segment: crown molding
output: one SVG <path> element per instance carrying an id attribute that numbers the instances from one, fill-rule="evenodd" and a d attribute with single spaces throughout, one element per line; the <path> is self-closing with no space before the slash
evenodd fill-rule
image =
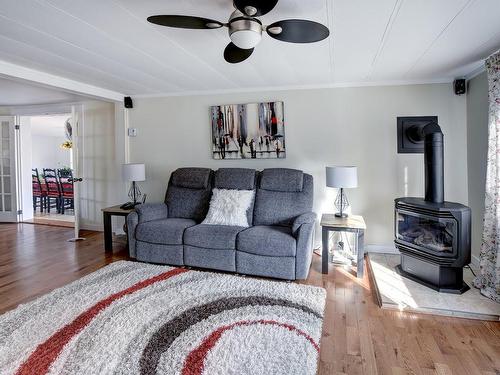
<path id="1" fill-rule="evenodd" d="M 485 72 L 485 69 L 484 60 L 483 63 L 479 66 L 467 74 L 465 75 L 465 79 L 468 80 L 469 80 L 475 77 L 484 72 Z"/>
<path id="2" fill-rule="evenodd" d="M 327 89 L 336 88 L 378 87 L 415 85 L 438 84 L 448 84 L 453 82 L 453 78 L 441 78 L 443 79 L 419 80 L 382 81 L 364 82 L 350 82 L 327 84 L 295 85 L 275 86 L 267 86 L 250 88 L 232 89 L 202 90 L 175 92 L 170 92 L 151 94 L 147 94 L 129 95 L 134 99 L 160 98 L 165 97 L 199 96 L 200 96 L 242 93 L 257 93 L 267 91 L 271 92 L 276 91 L 307 90 Z"/>

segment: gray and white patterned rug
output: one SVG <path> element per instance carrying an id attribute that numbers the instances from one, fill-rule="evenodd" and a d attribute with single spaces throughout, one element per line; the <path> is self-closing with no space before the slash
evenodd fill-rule
<path id="1" fill-rule="evenodd" d="M 321 288 L 282 282 L 278 282 L 132 262 L 119 261 L 0 316 L 0 374 L 181 374 L 185 375 L 206 374 L 316 374 L 326 292 Z"/>

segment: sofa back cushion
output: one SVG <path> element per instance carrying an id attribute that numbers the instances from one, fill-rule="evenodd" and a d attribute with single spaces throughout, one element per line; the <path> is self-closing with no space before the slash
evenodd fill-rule
<path id="1" fill-rule="evenodd" d="M 254 225 L 278 225 L 289 226 L 293 223 L 294 218 L 304 213 L 311 212 L 313 203 L 313 177 L 298 170 L 279 168 L 273 169 L 266 169 L 261 172 L 258 183 L 256 195 L 253 222 Z"/>
<path id="2" fill-rule="evenodd" d="M 209 168 L 180 168 L 173 172 L 171 176 L 166 194 L 165 201 L 168 207 L 169 218 L 178 218 L 191 219 L 200 222 L 204 219 L 208 210 L 211 193 L 213 173 Z"/>
<path id="3" fill-rule="evenodd" d="M 204 189 L 208 187 L 210 182 L 211 170 L 206 168 L 180 168 L 173 172 L 171 178 L 172 185 L 179 187 L 185 188 L 196 189 Z"/>
<path id="4" fill-rule="evenodd" d="M 268 169 L 264 169 L 261 174 L 260 187 L 262 189 L 270 191 L 287 192 L 301 192 L 303 189 L 303 185 L 304 175 L 302 171 L 293 169 L 277 168 L 272 168 Z"/>
<path id="5" fill-rule="evenodd" d="M 255 190 L 258 173 L 255 169 L 237 168 L 220 168 L 215 172 L 214 181 L 214 188 L 232 190 Z M 248 224 L 251 226 L 253 221 L 254 200 L 253 198 L 250 207 L 247 211 Z"/>

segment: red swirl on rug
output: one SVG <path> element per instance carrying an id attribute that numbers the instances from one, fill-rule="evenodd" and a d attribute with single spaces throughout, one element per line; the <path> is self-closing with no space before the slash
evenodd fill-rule
<path id="1" fill-rule="evenodd" d="M 254 325 L 272 325 L 285 328 L 307 339 L 314 347 L 319 354 L 319 345 L 306 333 L 292 325 L 286 324 L 271 320 L 259 320 L 257 321 L 243 321 L 224 326 L 219 328 L 206 337 L 199 346 L 190 352 L 185 361 L 182 371 L 182 375 L 202 375 L 204 368 L 204 363 L 209 351 L 215 347 L 217 343 L 225 332 L 231 330 L 236 327 Z"/>
<path id="2" fill-rule="evenodd" d="M 134 293 L 151 285 L 165 280 L 188 271 L 185 269 L 177 268 L 169 271 L 139 282 L 98 302 L 75 318 L 73 321 L 62 328 L 55 333 L 48 339 L 37 347 L 36 349 L 18 369 L 15 375 L 40 375 L 45 374 L 49 371 L 50 367 L 62 351 L 65 345 L 75 336 L 80 332 L 102 311 L 115 301 L 127 295 Z"/>

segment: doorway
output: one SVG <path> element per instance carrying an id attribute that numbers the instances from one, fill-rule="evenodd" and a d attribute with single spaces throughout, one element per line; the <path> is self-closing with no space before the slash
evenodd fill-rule
<path id="1" fill-rule="evenodd" d="M 33 174 L 32 167 L 39 167 L 37 176 L 43 175 L 43 168 L 47 168 L 47 164 L 38 166 L 32 165 L 32 143 L 37 141 L 36 137 L 31 135 L 31 117 L 58 115 L 68 116 L 71 112 L 72 126 L 71 170 L 73 170 L 74 190 L 72 203 L 65 199 L 65 215 L 73 209 L 74 219 L 74 236 L 67 240 L 75 241 L 81 239 L 80 229 L 102 231 L 102 217 L 101 208 L 116 204 L 117 196 L 121 194 L 117 189 L 115 182 L 119 179 L 116 166 L 117 153 L 115 127 L 115 104 L 102 101 L 87 101 L 80 103 L 57 104 L 10 109 L 9 116 L 0 117 L 0 127 L 8 137 L 1 139 L 2 145 L 8 143 L 8 147 L 1 150 L 7 157 L 1 156 L 1 163 L 6 167 L 0 170 L 1 183 L 5 185 L 10 181 L 10 189 L 0 190 L 1 201 L 8 200 L 4 210 L 0 210 L 0 222 L 26 222 L 34 218 L 34 205 L 40 213 L 40 200 L 33 204 Z M 58 211 L 55 199 L 51 199 L 49 204 L 51 205 L 51 214 Z M 58 169 L 57 163 L 50 169 Z"/>
<path id="2" fill-rule="evenodd" d="M 23 196 L 23 221 L 29 223 L 69 227 L 74 227 L 75 220 L 74 167 L 72 150 L 73 146 L 73 126 L 71 113 L 31 116 L 20 116 L 19 120 L 22 133 L 23 149 L 22 175 L 26 177 L 23 181 L 23 186 L 26 192 Z M 27 208 L 31 201 L 32 207 Z M 31 178 L 27 178 L 30 171 Z"/>

